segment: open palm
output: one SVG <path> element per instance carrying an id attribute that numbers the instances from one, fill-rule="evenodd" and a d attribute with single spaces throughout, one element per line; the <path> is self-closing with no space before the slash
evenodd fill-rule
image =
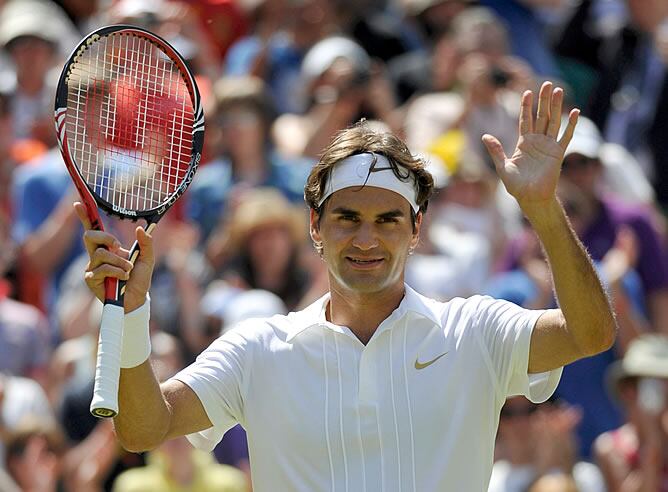
<path id="1" fill-rule="evenodd" d="M 562 137 L 558 139 L 561 122 L 563 92 L 562 88 L 553 88 L 552 82 L 545 82 L 540 89 L 539 99 L 535 122 L 532 113 L 532 103 L 533 95 L 531 91 L 526 91 L 522 97 L 519 121 L 519 139 L 513 154 L 507 157 L 498 139 L 490 135 L 483 135 L 483 141 L 495 165 L 497 173 L 509 193 L 514 196 L 522 208 L 537 206 L 554 198 L 564 153 L 573 135 L 579 112 L 576 108 L 569 113 L 568 123 Z"/>

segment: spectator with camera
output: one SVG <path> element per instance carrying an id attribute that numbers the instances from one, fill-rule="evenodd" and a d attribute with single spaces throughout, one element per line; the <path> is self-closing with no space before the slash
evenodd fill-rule
<path id="1" fill-rule="evenodd" d="M 394 133 L 401 134 L 402 130 L 393 89 L 380 64 L 374 62 L 360 45 L 350 39 L 339 36 L 331 36 L 315 44 L 306 55 L 302 64 L 302 79 L 307 110 L 305 114 L 283 114 L 274 124 L 273 133 L 279 149 L 288 155 L 316 157 L 336 132 L 350 126 L 361 118 L 380 120 Z"/>

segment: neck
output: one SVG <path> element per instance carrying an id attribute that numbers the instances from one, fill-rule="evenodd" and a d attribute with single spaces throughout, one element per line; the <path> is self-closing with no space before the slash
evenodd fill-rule
<path id="1" fill-rule="evenodd" d="M 348 327 L 365 346 L 373 335 L 378 327 L 399 305 L 404 296 L 405 292 L 403 281 L 395 286 L 382 292 L 366 294 L 351 292 L 334 285 L 330 282 L 331 297 L 327 309 L 326 318 L 332 323 Z"/>

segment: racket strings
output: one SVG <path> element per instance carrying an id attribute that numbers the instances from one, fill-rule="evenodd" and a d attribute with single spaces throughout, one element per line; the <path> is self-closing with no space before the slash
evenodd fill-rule
<path id="1" fill-rule="evenodd" d="M 154 209 L 164 203 L 182 183 L 189 169 L 192 150 L 192 131 L 195 117 L 191 95 L 175 62 L 150 41 L 138 35 L 123 33 L 116 33 L 99 39 L 83 51 L 71 67 L 66 119 L 66 125 L 70 147 L 79 170 L 91 189 L 104 200 L 121 209 L 140 211 Z"/>

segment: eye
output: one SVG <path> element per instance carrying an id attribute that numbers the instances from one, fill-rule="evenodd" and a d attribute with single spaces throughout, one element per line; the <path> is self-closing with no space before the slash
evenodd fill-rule
<path id="1" fill-rule="evenodd" d="M 343 221 L 352 222 L 357 222 L 359 221 L 359 217 L 355 215 L 341 215 L 340 217 L 339 215 L 339 220 Z"/>
<path id="2" fill-rule="evenodd" d="M 397 218 L 395 217 L 383 217 L 378 219 L 378 223 L 385 224 L 397 223 L 399 222 Z"/>

